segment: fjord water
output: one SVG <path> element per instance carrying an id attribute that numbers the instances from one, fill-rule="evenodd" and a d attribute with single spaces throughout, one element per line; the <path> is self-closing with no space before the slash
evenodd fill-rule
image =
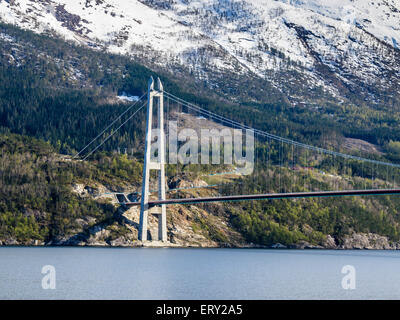
<path id="1" fill-rule="evenodd" d="M 2 247 L 0 251 L 0 299 L 400 299 L 400 251 L 353 251 L 234 249 L 109 248 L 79 248 L 65 247 L 59 248 Z M 42 290 L 42 267 L 46 265 L 53 265 L 56 271 L 56 289 Z M 342 289 L 342 268 L 345 264 L 354 266 L 356 273 L 356 288 L 352 290 Z"/>

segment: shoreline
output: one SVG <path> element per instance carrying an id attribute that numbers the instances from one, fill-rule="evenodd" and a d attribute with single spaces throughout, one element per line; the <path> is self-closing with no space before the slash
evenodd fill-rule
<path id="1" fill-rule="evenodd" d="M 289 247 L 281 248 L 283 247 L 263 246 L 241 246 L 243 247 L 235 246 L 208 246 L 190 246 L 168 245 L 150 245 L 152 244 L 144 245 L 125 245 L 120 246 L 104 245 L 37 245 L 14 245 L 0 245 L 0 249 L 3 248 L 105 248 L 110 249 L 115 248 L 122 249 L 120 248 L 127 249 L 145 248 L 156 249 L 158 248 L 167 249 L 236 249 L 275 250 L 288 251 L 302 251 L 306 250 L 325 251 L 399 251 L 400 249 L 396 248 L 358 248 L 360 247 L 348 248 L 339 247 L 335 248 L 315 247 Z"/>
<path id="2" fill-rule="evenodd" d="M 283 244 L 278 242 L 266 245 L 243 241 L 234 241 L 226 242 L 210 241 L 207 239 L 196 239 L 197 241 L 190 239 L 181 240 L 171 236 L 170 241 L 164 242 L 156 240 L 143 242 L 132 236 L 128 238 L 122 237 L 113 240 L 101 238 L 77 238 L 76 236 L 54 239 L 46 242 L 42 240 L 20 240 L 12 239 L 0 240 L 0 247 L 4 246 L 13 247 L 95 247 L 136 248 L 140 247 L 149 248 L 232 248 L 265 249 L 304 250 L 308 249 L 319 250 L 400 250 L 400 241 L 394 241 L 385 236 L 372 233 L 353 233 L 338 239 L 327 234 L 325 241 L 321 241 L 313 244 L 304 240 L 289 244 Z"/>

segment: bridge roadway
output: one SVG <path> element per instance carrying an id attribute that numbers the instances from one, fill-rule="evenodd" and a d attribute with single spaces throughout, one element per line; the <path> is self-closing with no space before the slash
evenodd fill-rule
<path id="1" fill-rule="evenodd" d="M 252 195 L 238 195 L 214 197 L 191 198 L 156 200 L 149 200 L 148 204 L 151 207 L 164 204 L 185 204 L 198 203 L 215 202 L 234 201 L 251 200 L 280 199 L 301 198 L 324 197 L 347 196 L 360 196 L 383 195 L 391 195 L 400 194 L 400 189 L 370 189 L 366 190 L 354 190 L 332 191 L 285 193 L 254 194 Z M 140 206 L 141 202 L 123 202 L 122 204 L 129 207 L 134 206 Z"/>

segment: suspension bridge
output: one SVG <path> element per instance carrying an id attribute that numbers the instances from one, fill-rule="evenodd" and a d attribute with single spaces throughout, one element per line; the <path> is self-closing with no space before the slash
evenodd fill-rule
<path id="1" fill-rule="evenodd" d="M 85 160 L 111 139 L 116 132 L 131 120 L 141 116 L 140 112 L 146 111 L 143 172 L 141 193 L 136 194 L 141 200 L 131 201 L 131 197 L 118 197 L 120 204 L 129 207 L 140 206 L 140 221 L 139 240 L 147 241 L 147 223 L 149 213 L 158 217 L 158 240 L 167 241 L 166 206 L 176 204 L 190 204 L 212 202 L 325 197 L 387 195 L 400 194 L 400 188 L 396 181 L 400 176 L 400 165 L 395 163 L 365 157 L 361 154 L 339 152 L 314 146 L 272 134 L 226 117 L 184 100 L 165 90 L 159 78 L 156 83 L 151 77 L 148 84 L 148 91 L 110 123 L 107 127 L 78 153 L 74 157 L 81 157 Z M 188 173 L 184 171 L 185 164 L 190 169 L 190 165 L 202 166 L 209 170 L 214 167 L 214 172 L 202 173 L 209 177 L 234 175 L 234 179 L 221 179 L 220 183 L 196 185 L 183 188 L 169 188 L 169 182 L 185 177 Z M 215 191 L 212 196 L 183 198 L 167 197 L 167 193 L 184 189 L 204 189 L 209 188 Z M 216 149 L 216 154 L 213 149 L 212 162 L 210 166 L 210 145 Z M 245 144 L 239 132 L 247 132 Z M 89 149 L 99 138 L 103 138 L 100 143 Z M 202 142 L 200 156 L 198 142 L 200 138 Z M 208 135 L 204 141 L 201 134 L 205 131 Z M 232 143 L 241 150 L 232 150 Z M 156 188 L 150 189 L 153 184 Z M 111 133 L 106 135 L 111 128 Z"/>

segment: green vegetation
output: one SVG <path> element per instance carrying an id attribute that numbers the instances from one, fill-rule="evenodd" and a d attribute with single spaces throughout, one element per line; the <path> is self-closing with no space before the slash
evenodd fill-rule
<path id="1" fill-rule="evenodd" d="M 386 148 L 388 155 L 391 159 L 398 160 L 400 160 L 400 141 L 394 141 L 390 140 L 388 144 L 387 142 Z"/>
<path id="2" fill-rule="evenodd" d="M 375 233 L 386 236 L 393 241 L 400 241 L 400 216 L 398 211 L 400 200 L 399 196 L 380 196 L 378 197 L 342 197 L 307 199 L 259 201 L 231 203 L 225 204 L 225 209 L 231 216 L 231 222 L 250 242 L 267 245 L 275 243 L 290 244 L 303 240 L 313 244 L 322 244 L 328 234 L 334 237 L 340 245 L 344 237 L 352 232 Z M 308 170 L 293 171 L 276 167 L 255 176 L 249 176 L 240 179 L 240 183 L 225 186 L 227 193 L 236 194 L 244 193 L 253 194 L 266 189 L 270 192 L 277 192 L 281 186 L 291 187 L 280 191 L 293 191 L 297 192 L 310 190 L 310 186 L 320 186 L 323 190 L 342 189 L 349 189 L 349 186 L 371 188 L 372 184 L 376 187 L 382 188 L 386 183 L 381 180 L 372 180 L 365 178 L 353 177 L 344 175 L 338 178 Z M 282 182 L 279 184 L 279 175 Z"/>
<path id="3" fill-rule="evenodd" d="M 83 232 L 79 219 L 87 220 L 89 225 L 109 223 L 112 235 L 117 236 L 126 231 L 114 222 L 115 207 L 106 202 L 100 202 L 81 197 L 71 190 L 75 183 L 106 185 L 109 189 L 117 190 L 129 185 L 139 186 L 143 164 L 133 158 L 110 154 L 118 147 L 130 149 L 139 160 L 142 152 L 144 131 L 143 114 L 136 116 L 124 126 L 87 162 L 72 161 L 57 154 L 72 155 L 86 145 L 116 116 L 126 110 L 127 105 L 114 100 L 115 96 L 123 92 L 140 97 L 146 90 L 148 78 L 156 73 L 126 57 L 91 50 L 64 41 L 22 30 L 0 23 L 0 32 L 9 35 L 13 40 L 0 39 L 0 194 L 0 240 L 15 239 L 23 243 L 33 240 L 51 241 Z M 243 85 L 244 91 L 230 93 L 239 99 L 230 102 L 220 91 L 210 89 L 186 78 L 177 78 L 169 74 L 161 74 L 165 90 L 186 100 L 250 126 L 299 141 L 341 151 L 343 137 L 359 138 L 379 145 L 387 154 L 367 155 L 381 160 L 400 161 L 400 111 L 394 104 L 389 107 L 362 103 L 356 106 L 350 103 L 339 104 L 323 100 L 323 107 L 292 107 L 283 96 L 278 96 L 258 80 Z M 377 198 L 357 198 L 261 201 L 226 204 L 224 208 L 234 226 L 251 242 L 262 244 L 282 243 L 287 244 L 303 240 L 316 244 L 321 243 L 326 234 L 334 235 L 339 242 L 350 232 L 375 232 L 399 241 L 399 198 L 386 196 Z M 344 177 L 348 185 L 363 186 L 390 178 L 398 178 L 400 173 L 380 171 L 373 177 L 369 166 L 361 167 L 359 163 L 334 161 L 328 158 L 318 160 L 315 166 L 316 172 L 298 172 L 298 180 L 291 180 L 294 174 L 287 170 L 280 176 L 280 185 L 273 183 L 267 187 L 271 191 L 279 191 L 288 186 L 295 191 L 305 190 L 315 182 L 329 187 L 333 182 L 317 173 L 321 171 Z M 277 170 L 265 170 L 262 174 L 245 178 L 226 186 L 226 193 L 257 193 L 266 181 L 276 181 Z M 207 172 L 224 172 L 228 167 L 193 166 L 168 167 L 168 173 L 185 172 L 188 178 L 198 177 Z M 207 221 L 197 220 L 194 227 L 207 231 L 212 239 L 223 242 L 227 240 Z M 279 165 L 278 146 L 271 145 L 269 156 L 273 165 Z M 230 178 L 211 176 L 206 179 L 210 184 L 230 182 Z M 301 165 L 306 166 L 303 153 L 296 161 Z M 257 151 L 266 153 L 266 145 L 259 145 Z M 255 101 L 250 99 L 255 91 L 260 93 Z M 291 158 L 291 149 L 281 150 Z M 290 167 L 290 163 L 284 161 L 283 166 Z"/>
<path id="4" fill-rule="evenodd" d="M 107 202 L 99 202 L 81 197 L 72 191 L 72 184 L 82 182 L 89 184 L 100 183 L 116 188 L 132 183 L 138 183 L 142 165 L 133 160 L 127 161 L 126 156 L 117 156 L 97 155 L 97 159 L 90 163 L 79 162 L 61 158 L 49 144 L 33 138 L 11 134 L 1 134 L 0 139 L 0 240 L 14 239 L 22 243 L 30 243 L 30 240 L 39 240 L 48 242 L 52 240 L 68 237 L 80 230 L 80 226 L 77 221 L 80 218 L 93 221 L 97 224 L 112 221 L 115 211 L 115 207 Z"/>
<path id="5" fill-rule="evenodd" d="M 219 243 L 228 243 L 230 239 L 227 239 L 227 236 L 222 233 L 213 223 L 212 219 L 207 219 L 200 217 L 196 217 L 195 221 L 192 226 L 193 229 L 196 233 L 196 231 L 200 231 L 207 236 L 210 240 L 215 241 Z"/>

